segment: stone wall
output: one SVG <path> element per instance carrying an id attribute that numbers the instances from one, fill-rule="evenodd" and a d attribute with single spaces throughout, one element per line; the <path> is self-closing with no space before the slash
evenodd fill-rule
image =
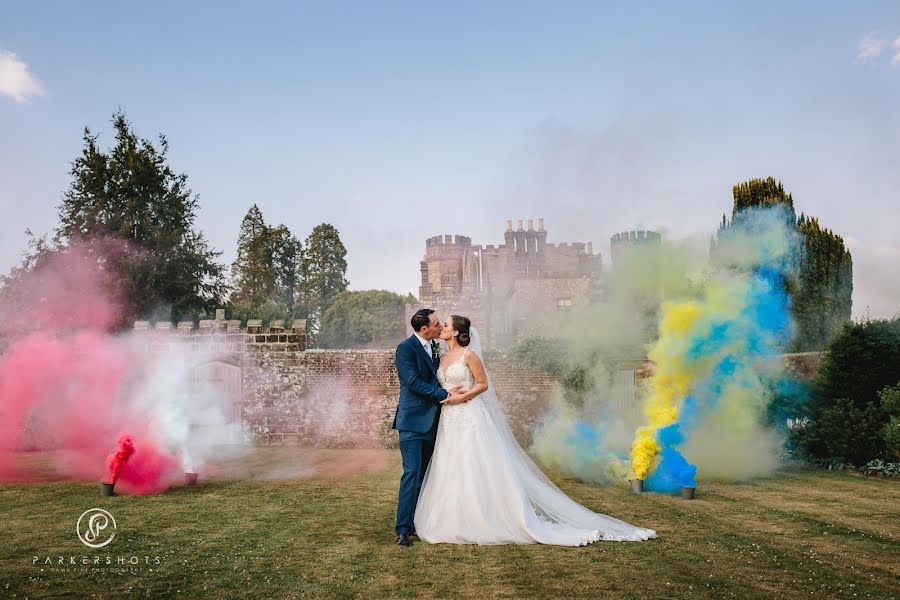
<path id="1" fill-rule="evenodd" d="M 396 445 L 396 434 L 390 428 L 400 392 L 392 350 L 311 350 L 306 352 L 276 357 L 258 356 L 256 368 L 250 368 L 245 376 L 243 419 L 245 438 L 248 443 L 271 444 L 287 443 L 323 447 L 391 447 Z M 505 357 L 486 361 L 494 387 L 510 419 L 511 427 L 520 441 L 529 445 L 534 424 L 545 409 L 553 379 L 549 374 L 523 370 Z"/>
<path id="2" fill-rule="evenodd" d="M 189 348 L 196 358 L 195 378 L 210 371 L 209 365 L 224 363 L 240 369 L 240 381 L 233 400 L 241 425 L 241 438 L 245 444 L 293 444 L 320 447 L 391 447 L 397 444 L 397 435 L 390 428 L 399 396 L 399 388 L 394 359 L 394 350 L 305 350 L 305 332 L 299 329 L 285 331 L 280 323 L 265 328 L 255 320 L 242 330 L 237 322 L 228 322 L 220 318 L 197 329 L 187 322 L 174 329 L 167 322 L 154 325 L 143 321 L 135 323 L 135 335 L 155 351 L 164 352 L 176 345 Z M 528 445 L 535 421 L 542 414 L 548 400 L 553 379 L 546 373 L 523 370 L 508 358 L 500 356 L 486 361 L 494 386 L 510 418 L 510 424 L 520 441 Z"/>
<path id="3" fill-rule="evenodd" d="M 805 352 L 803 353 L 798 353 L 782 355 L 786 369 L 800 379 L 810 380 L 814 378 L 818 369 L 821 364 L 825 354 L 824 352 Z"/>
<path id="4" fill-rule="evenodd" d="M 393 350 L 305 350 L 305 334 L 300 329 L 286 331 L 276 323 L 274 327 L 264 328 L 253 320 L 250 327 L 241 329 L 220 319 L 203 328 L 152 326 L 143 322 L 136 323 L 136 333 L 155 349 L 163 351 L 175 344 L 186 344 L 198 357 L 197 373 L 214 363 L 224 363 L 240 369 L 240 383 L 233 400 L 241 423 L 241 439 L 248 444 L 293 444 L 320 447 L 394 447 L 398 436 L 390 429 L 399 393 Z M 530 445 L 533 428 L 546 409 L 554 379 L 550 374 L 524 369 L 508 357 L 494 353 L 486 359 L 487 370 L 515 435 L 524 446 Z M 821 354 L 784 355 L 787 368 L 803 378 L 812 377 L 821 359 Z M 647 376 L 653 369 L 646 361 L 631 361 L 635 364 L 621 364 L 620 368 L 633 370 L 638 380 Z"/>

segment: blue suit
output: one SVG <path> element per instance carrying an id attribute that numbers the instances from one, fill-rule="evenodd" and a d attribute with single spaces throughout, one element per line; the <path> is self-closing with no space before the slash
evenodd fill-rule
<path id="1" fill-rule="evenodd" d="M 416 336 L 412 335 L 397 346 L 396 353 L 396 364 L 400 386 L 400 396 L 392 428 L 399 430 L 399 442 L 403 465 L 403 473 L 400 483 L 397 512 L 396 529 L 397 534 L 408 534 L 414 531 L 413 519 L 422 482 L 433 452 L 441 406 L 440 402 L 448 397 L 448 393 L 440 387 L 436 375 L 440 359 L 430 357 Z"/>

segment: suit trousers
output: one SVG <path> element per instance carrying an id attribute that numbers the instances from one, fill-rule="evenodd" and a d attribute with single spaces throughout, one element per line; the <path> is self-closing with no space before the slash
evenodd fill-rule
<path id="1" fill-rule="evenodd" d="M 423 480 L 434 450 L 437 426 L 437 420 L 431 430 L 425 433 L 420 433 L 409 431 L 399 431 L 399 444 L 402 458 L 403 472 L 400 482 L 396 523 L 396 534 L 411 534 L 414 530 L 414 518 L 416 506 Z"/>

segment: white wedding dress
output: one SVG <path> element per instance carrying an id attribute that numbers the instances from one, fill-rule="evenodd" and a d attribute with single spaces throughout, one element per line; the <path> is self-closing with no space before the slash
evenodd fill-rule
<path id="1" fill-rule="evenodd" d="M 579 546 L 598 541 L 642 541 L 657 537 L 653 530 L 636 527 L 611 517 L 593 512 L 570 499 L 549 480 L 530 459 L 514 438 L 489 382 L 489 389 L 466 403 L 442 406 L 434 453 L 427 470 L 416 508 L 414 520 L 416 533 L 421 540 L 430 543 L 481 544 L 523 544 L 538 543 L 565 546 Z M 439 369 L 437 378 L 444 389 L 460 384 L 467 390 L 476 383 L 465 361 L 465 352 L 458 360 Z M 472 328 L 469 350 L 481 358 L 477 332 Z"/>

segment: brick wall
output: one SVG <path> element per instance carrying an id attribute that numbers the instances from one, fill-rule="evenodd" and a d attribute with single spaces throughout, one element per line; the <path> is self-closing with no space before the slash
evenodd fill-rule
<path id="1" fill-rule="evenodd" d="M 215 322 L 213 326 L 200 329 L 184 326 L 179 329 L 136 324 L 136 333 L 155 349 L 163 351 L 175 344 L 186 344 L 207 364 L 220 361 L 240 368 L 240 384 L 234 400 L 239 409 L 243 442 L 250 444 L 294 444 L 319 447 L 391 447 L 396 445 L 397 435 L 390 429 L 399 393 L 393 350 L 305 350 L 305 333 L 255 325 L 242 330 Z M 533 428 L 546 409 L 554 379 L 550 374 L 524 369 L 510 358 L 494 353 L 486 359 L 487 370 L 515 435 L 524 446 L 530 445 Z M 811 378 L 821 359 L 821 354 L 784 355 L 787 368 L 803 378 Z M 635 361 L 621 368 L 635 368 L 639 379 L 651 372 L 646 363 Z"/>
<path id="2" fill-rule="evenodd" d="M 814 377 L 825 355 L 823 352 L 805 352 L 803 353 L 798 353 L 782 355 L 786 369 L 800 379 L 810 380 Z"/>
<path id="3" fill-rule="evenodd" d="M 392 350 L 312 350 L 276 357 L 265 354 L 256 356 L 256 365 L 245 365 L 243 415 L 245 439 L 248 443 L 271 444 L 291 443 L 321 447 L 392 447 L 396 445 L 396 433 L 390 429 L 400 392 Z M 553 379 L 546 373 L 524 371 L 507 358 L 486 360 L 492 383 L 510 420 L 511 427 L 521 442 L 529 445 L 534 424 L 544 411 Z"/>

